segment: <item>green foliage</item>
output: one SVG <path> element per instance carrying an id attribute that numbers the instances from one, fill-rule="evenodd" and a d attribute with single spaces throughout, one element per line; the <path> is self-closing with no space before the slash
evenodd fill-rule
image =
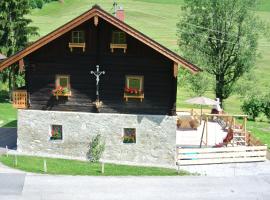
<path id="1" fill-rule="evenodd" d="M 211 85 L 211 80 L 208 74 L 201 72 L 203 73 L 199 73 L 195 75 L 192 75 L 194 74 L 188 76 L 189 88 L 193 91 L 196 96 L 202 96 L 210 89 Z"/>
<path id="2" fill-rule="evenodd" d="M 105 149 L 105 143 L 106 142 L 102 141 L 102 136 L 99 134 L 98 134 L 94 137 L 93 137 L 91 141 L 89 146 L 88 159 L 92 162 L 98 162 L 100 159 Z"/>
<path id="3" fill-rule="evenodd" d="M 268 119 L 270 119 L 270 94 L 269 94 L 265 96 L 263 102 L 263 112 Z"/>
<path id="4" fill-rule="evenodd" d="M 14 108 L 13 108 L 12 104 L 8 103 L 7 102 L 8 94 L 7 94 L 4 92 L 0 92 L 0 127 L 16 127 L 17 125 L 17 110 Z"/>
<path id="5" fill-rule="evenodd" d="M 26 19 L 25 16 L 30 13 L 30 6 L 28 0 L 1 0 L 0 3 L 0 52 L 1 52 L 9 57 L 22 49 L 28 44 L 30 36 L 37 35 L 37 28 L 28 25 L 32 22 L 30 19 Z M 18 65 L 13 65 L 15 66 L 5 69 L 2 73 L 0 81 L 7 82 L 9 87 L 9 91 L 18 86 L 24 85 L 24 74 L 19 72 Z"/>
<path id="6" fill-rule="evenodd" d="M 253 87 L 258 83 L 259 80 L 254 71 L 247 73 L 239 80 L 237 82 L 234 86 L 234 93 L 238 95 L 243 97 L 247 97 L 262 93 L 261 88 L 257 87 Z"/>
<path id="7" fill-rule="evenodd" d="M 240 77 L 251 69 L 254 65 L 256 60 L 259 34 L 264 30 L 264 27 L 260 20 L 256 17 L 254 12 L 252 9 L 257 5 L 257 1 L 249 0 L 224 0 L 220 1 L 212 0 L 185 0 L 184 6 L 182 7 L 184 12 L 177 26 L 179 41 L 179 46 L 185 57 L 202 67 L 207 72 L 212 75 L 215 80 L 215 90 L 216 96 L 222 101 L 230 96 L 233 90 L 233 86 Z"/>
<path id="8" fill-rule="evenodd" d="M 53 1 L 58 1 L 56 0 L 30 0 L 29 3 L 32 9 L 37 8 L 41 9 L 45 3 L 49 3 Z"/>
<path id="9" fill-rule="evenodd" d="M 249 115 L 254 121 L 255 119 L 255 118 L 259 116 L 259 115 L 263 110 L 263 102 L 261 97 L 259 96 L 251 96 L 245 99 L 241 108 L 245 114 Z"/>

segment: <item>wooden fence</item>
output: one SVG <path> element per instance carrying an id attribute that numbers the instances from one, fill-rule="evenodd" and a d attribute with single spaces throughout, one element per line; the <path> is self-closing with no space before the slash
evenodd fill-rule
<path id="1" fill-rule="evenodd" d="M 20 109 L 28 108 L 27 107 L 27 91 L 23 90 L 17 90 L 13 91 L 13 107 Z"/>
<path id="2" fill-rule="evenodd" d="M 267 150 L 267 146 L 240 146 L 238 147 L 232 147 L 210 148 L 185 148 L 177 147 L 177 165 L 190 165 L 211 164 L 227 163 L 242 162 L 252 162 L 265 161 L 266 159 Z"/>

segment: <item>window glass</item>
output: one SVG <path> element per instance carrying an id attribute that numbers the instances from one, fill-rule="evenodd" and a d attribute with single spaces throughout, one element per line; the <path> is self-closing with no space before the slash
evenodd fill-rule
<path id="1" fill-rule="evenodd" d="M 115 44 L 126 44 L 126 33 L 124 32 L 118 31 L 114 31 L 112 35 L 112 43 Z"/>
<path id="2" fill-rule="evenodd" d="M 138 89 L 138 91 L 141 87 L 141 80 L 138 78 L 131 78 L 127 81 L 129 81 L 129 88 Z"/>
<path id="3" fill-rule="evenodd" d="M 84 43 L 85 41 L 85 35 L 84 31 L 72 31 L 72 43 Z"/>
<path id="4" fill-rule="evenodd" d="M 51 135 L 50 140 L 62 140 L 62 133 L 63 135 L 62 130 L 62 125 L 51 125 Z"/>
<path id="5" fill-rule="evenodd" d="M 143 89 L 143 76 L 132 76 L 128 75 L 127 77 L 126 75 L 126 88 L 129 89 L 134 89 L 142 91 Z"/>
<path id="6" fill-rule="evenodd" d="M 57 75 L 56 78 L 56 88 L 60 87 L 70 89 L 70 77 L 67 75 Z"/>
<path id="7" fill-rule="evenodd" d="M 59 85 L 62 87 L 67 88 L 68 86 L 68 78 L 66 77 L 60 77 L 59 80 Z"/>
<path id="8" fill-rule="evenodd" d="M 136 143 L 136 129 L 134 128 L 124 128 L 123 143 Z"/>

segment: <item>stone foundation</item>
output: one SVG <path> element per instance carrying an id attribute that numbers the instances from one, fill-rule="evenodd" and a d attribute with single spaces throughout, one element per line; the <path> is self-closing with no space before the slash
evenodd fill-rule
<path id="1" fill-rule="evenodd" d="M 130 164 L 175 167 L 175 161 L 176 127 L 176 118 L 171 116 L 151 115 L 110 114 L 97 113 L 64 112 L 58 111 L 22 110 L 18 110 L 18 151 L 27 154 L 60 156 L 64 157 L 86 159 L 86 155 L 89 148 L 89 143 L 92 137 L 100 133 L 105 140 L 106 147 L 102 160 L 108 162 Z M 136 144 L 123 144 L 123 128 L 136 128 Z M 63 131 L 63 140 L 57 141 L 50 140 L 50 128 L 52 124 L 58 125 L 62 125 Z"/>

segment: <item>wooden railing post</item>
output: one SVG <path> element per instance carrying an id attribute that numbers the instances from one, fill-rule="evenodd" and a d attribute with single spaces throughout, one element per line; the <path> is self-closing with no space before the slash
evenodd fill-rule
<path id="1" fill-rule="evenodd" d="M 245 145 L 247 145 L 247 126 L 246 128 L 247 124 L 247 117 L 244 117 L 244 127 L 245 141 Z"/>
<path id="2" fill-rule="evenodd" d="M 206 116 L 206 147 L 208 144 L 208 116 Z"/>

